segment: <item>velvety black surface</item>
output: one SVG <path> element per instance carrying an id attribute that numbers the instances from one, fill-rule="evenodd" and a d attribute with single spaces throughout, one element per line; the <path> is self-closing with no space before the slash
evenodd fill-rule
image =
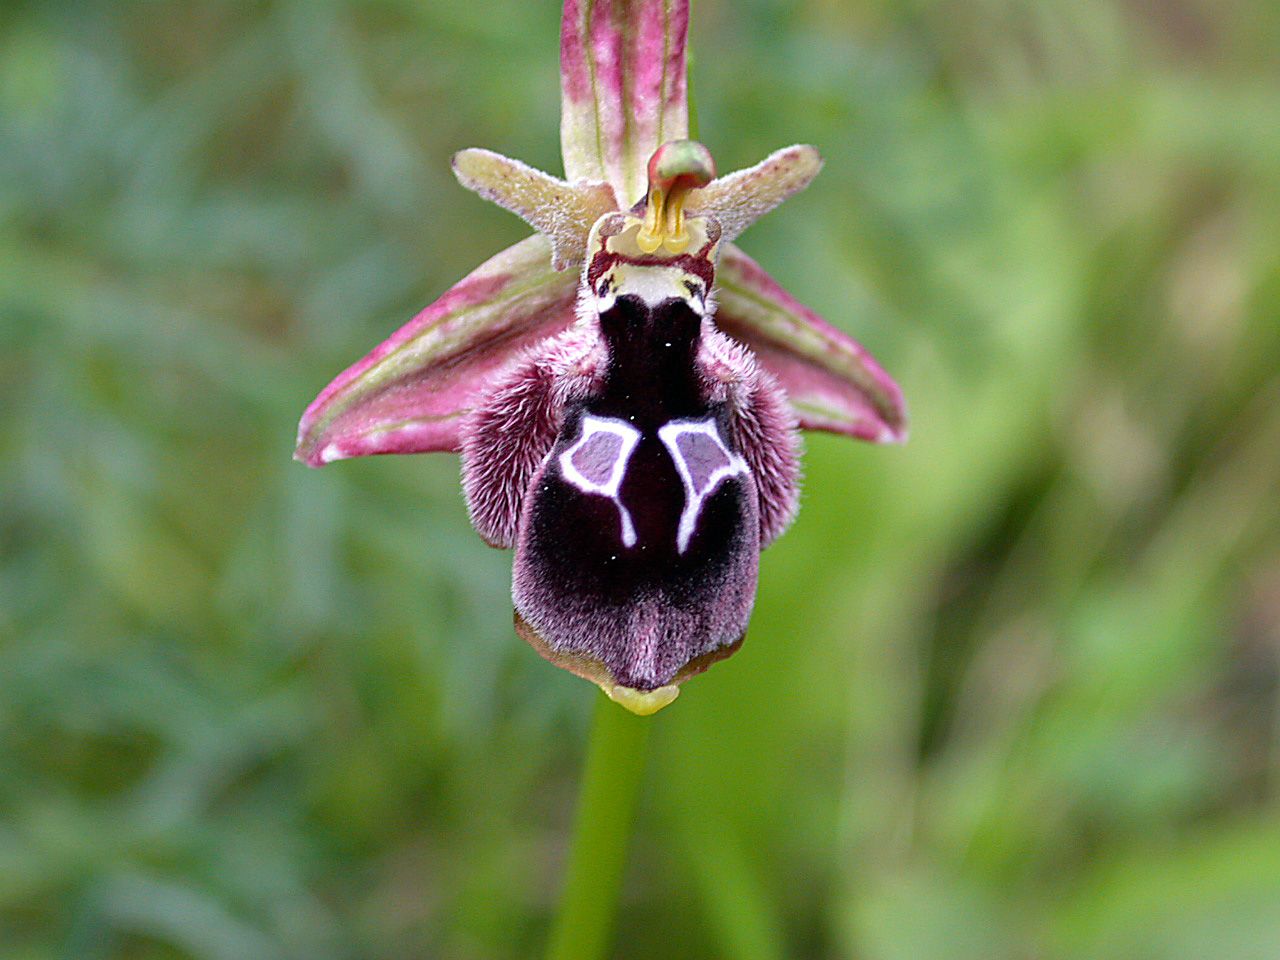
<path id="1" fill-rule="evenodd" d="M 754 591 L 758 546 L 758 494 L 749 474 L 728 478 L 704 502 L 693 536 L 683 554 L 677 548 L 677 530 L 686 499 L 685 487 L 657 430 L 673 420 L 716 420 L 722 441 L 732 436 L 721 411 L 703 401 L 694 365 L 700 319 L 683 301 L 671 300 L 651 310 L 630 297 L 620 297 L 600 321 L 612 357 L 601 394 L 569 411 L 557 443 L 532 493 L 518 559 L 516 605 L 553 647 L 588 653 L 606 664 L 620 683 L 645 689 L 663 684 L 691 658 L 737 640 L 745 629 Z M 631 548 L 623 544 L 618 505 L 605 495 L 585 493 L 561 476 L 558 457 L 579 439 L 584 414 L 625 421 L 642 433 L 622 481 L 619 498 L 633 519 L 637 539 Z"/>
<path id="2" fill-rule="evenodd" d="M 682 554 L 677 551 L 677 531 L 686 493 L 669 454 L 654 432 L 645 431 L 632 456 L 621 490 L 620 500 L 630 512 L 637 536 L 635 545 L 628 548 L 622 542 L 618 507 L 608 497 L 582 492 L 561 477 L 555 458 L 577 438 L 582 409 L 572 416 L 535 494 L 531 517 L 532 533 L 543 561 L 557 571 L 556 577 L 574 581 L 607 602 L 626 603 L 642 585 L 665 585 L 680 593 L 696 588 L 693 579 L 714 575 L 738 544 L 750 484 L 746 477 L 730 477 L 706 500 L 687 550 Z"/>

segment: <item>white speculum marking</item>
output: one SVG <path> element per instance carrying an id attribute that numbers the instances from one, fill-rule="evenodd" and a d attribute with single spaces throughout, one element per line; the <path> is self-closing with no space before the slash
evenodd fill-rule
<path id="1" fill-rule="evenodd" d="M 680 518 L 677 539 L 678 552 L 682 554 L 686 551 L 698 522 L 704 502 L 715 492 L 723 481 L 733 476 L 749 474 L 749 468 L 743 459 L 729 450 L 721 438 L 714 421 L 708 419 L 695 421 L 672 421 L 658 429 L 658 435 L 668 451 L 685 487 L 685 504 Z"/>
<path id="2" fill-rule="evenodd" d="M 597 313 L 603 313 L 612 308 L 618 296 L 633 295 L 652 308 L 672 298 L 684 300 L 697 316 L 705 315 L 705 293 L 701 279 L 679 267 L 659 266 L 641 266 L 625 264 L 616 267 L 600 283 L 595 293 L 595 306 Z"/>
<path id="3" fill-rule="evenodd" d="M 620 514 L 622 544 L 629 548 L 634 546 L 637 538 L 631 514 L 621 501 L 619 491 L 631 456 L 641 437 L 640 430 L 621 420 L 584 415 L 581 422 L 581 437 L 559 456 L 559 466 L 564 479 L 583 492 L 604 496 L 613 501 Z"/>

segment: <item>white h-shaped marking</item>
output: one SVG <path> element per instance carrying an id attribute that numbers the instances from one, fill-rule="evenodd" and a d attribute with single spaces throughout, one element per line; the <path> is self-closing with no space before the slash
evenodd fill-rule
<path id="1" fill-rule="evenodd" d="M 659 428 L 658 435 L 668 451 L 685 487 L 686 501 L 680 519 L 677 538 L 678 553 L 683 554 L 688 547 L 705 500 L 714 493 L 722 482 L 730 477 L 750 473 L 749 467 L 741 457 L 729 451 L 721 438 L 714 422 L 710 419 L 698 421 L 672 421 Z M 705 462 L 696 480 L 689 460 L 679 446 L 680 438 L 692 435 L 708 437 L 714 445 L 713 457 L 720 462 L 707 473 Z"/>
<path id="2" fill-rule="evenodd" d="M 559 456 L 560 469 L 564 479 L 585 493 L 605 496 L 614 502 L 620 514 L 622 543 L 629 548 L 634 546 L 637 538 L 631 514 L 620 500 L 619 491 L 630 458 L 641 437 L 639 430 L 622 420 L 584 415 L 581 421 L 581 437 Z M 621 442 L 610 466 L 608 478 L 603 481 L 586 477 L 573 462 L 574 456 L 591 442 L 592 438 L 599 434 L 606 434 L 618 437 Z"/>

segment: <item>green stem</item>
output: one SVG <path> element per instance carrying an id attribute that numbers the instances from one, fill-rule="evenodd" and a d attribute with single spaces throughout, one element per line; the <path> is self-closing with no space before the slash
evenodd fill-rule
<path id="1" fill-rule="evenodd" d="M 549 943 L 547 960 L 595 960 L 606 957 L 611 941 L 637 793 L 644 774 L 650 720 L 630 713 L 600 694 L 596 704 L 579 801 L 575 833 L 562 900 Z"/>

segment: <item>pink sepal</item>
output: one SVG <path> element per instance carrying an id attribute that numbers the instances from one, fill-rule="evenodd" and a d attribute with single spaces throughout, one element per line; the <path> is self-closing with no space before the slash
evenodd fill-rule
<path id="1" fill-rule="evenodd" d="M 652 153 L 664 142 L 687 138 L 686 44 L 689 18 L 689 0 L 565 0 L 561 33 L 561 80 L 562 94 L 561 139 L 566 175 L 569 180 L 605 180 L 613 186 L 622 209 L 628 209 L 646 194 L 646 165 Z"/>
<path id="2" fill-rule="evenodd" d="M 514 245 L 483 264 L 327 386 L 305 411 L 299 426 L 295 458 L 313 467 L 348 458 L 379 454 L 458 451 L 462 421 L 492 377 L 523 349 L 568 327 L 573 320 L 578 276 L 552 270 L 550 244 L 539 234 Z"/>
<path id="3" fill-rule="evenodd" d="M 907 413 L 900 388 L 862 346 L 795 299 L 751 258 L 731 244 L 724 248 L 717 272 L 718 307 L 714 320 L 718 328 L 751 349 L 760 365 L 774 375 L 786 393 L 802 428 L 839 433 L 878 443 L 903 443 L 907 435 Z"/>

